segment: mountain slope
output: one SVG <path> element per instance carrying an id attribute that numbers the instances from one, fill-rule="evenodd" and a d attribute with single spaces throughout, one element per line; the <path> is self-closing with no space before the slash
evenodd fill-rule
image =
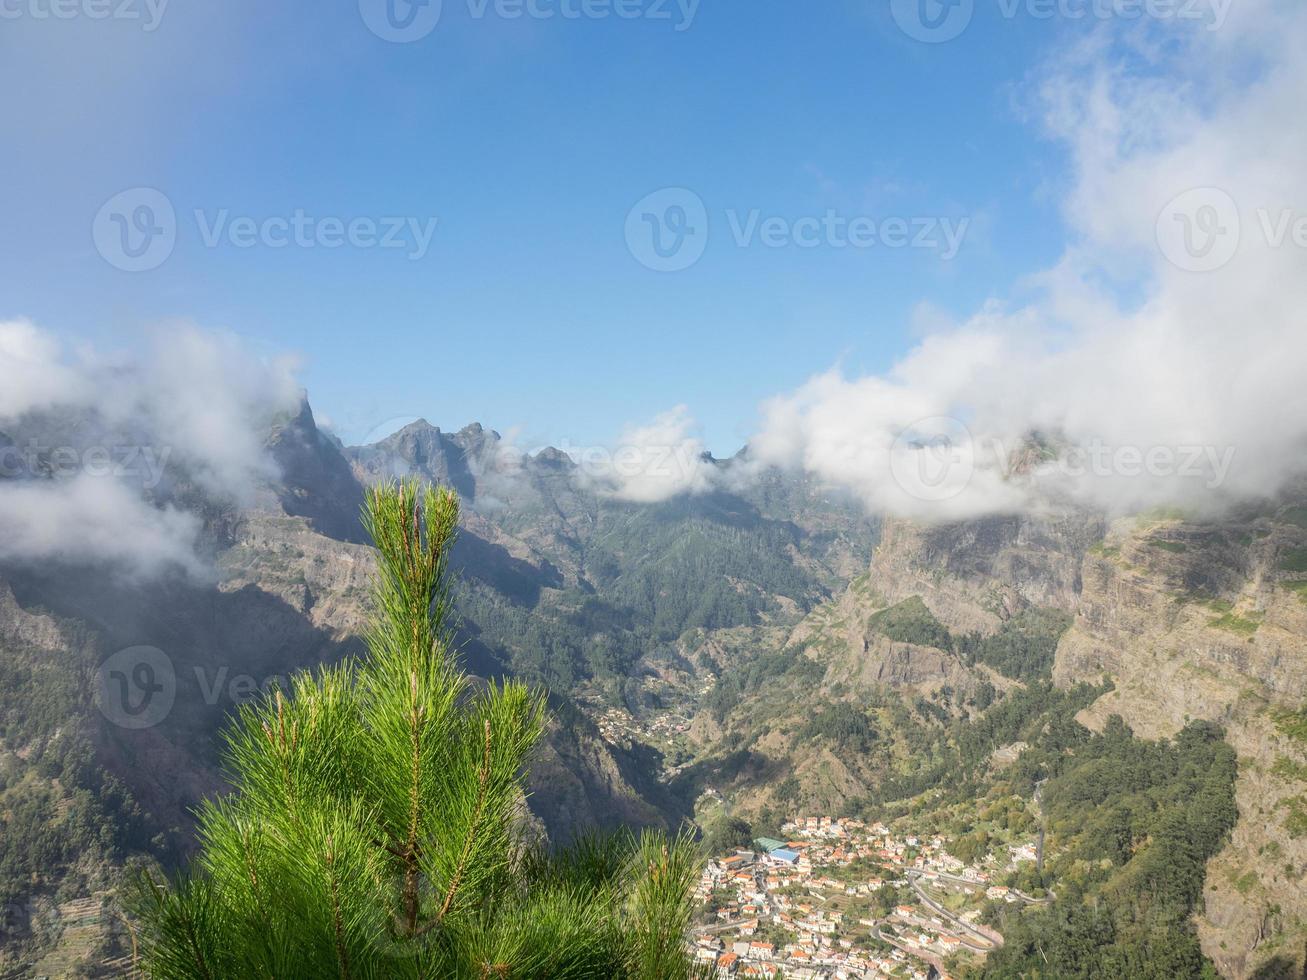
<path id="1" fill-rule="evenodd" d="M 1302 507 L 1292 504 L 1249 511 L 1218 523 L 1168 519 L 1120 521 L 1084 561 L 1084 589 L 1075 623 L 1058 650 L 1056 676 L 1061 684 L 1106 674 L 1118 679 L 1117 688 L 1084 713 L 1091 727 L 1100 727 L 1108 714 L 1121 714 L 1136 730 L 1152 737 L 1172 735 L 1193 718 L 1221 723 L 1241 760 L 1236 788 L 1239 817 L 1231 841 L 1209 866 L 1200 928 L 1205 950 L 1229 976 L 1247 976 L 1260 967 L 1266 976 L 1288 975 L 1300 965 L 1307 936 L 1307 900 L 1301 883 L 1307 870 L 1307 740 L 1296 721 L 1307 700 L 1307 607 L 1303 589 L 1307 536 Z"/>
<path id="2" fill-rule="evenodd" d="M 696 760 L 684 776 L 709 815 L 720 804 L 769 832 L 783 816 L 799 812 L 853 813 L 879 819 L 902 805 L 927 814 L 945 802 L 1006 785 L 1005 765 L 1036 774 L 1057 762 L 1041 743 L 1075 717 L 1092 731 L 1104 731 L 1118 715 L 1140 740 L 1174 739 L 1195 723 L 1210 722 L 1239 757 L 1233 791 L 1239 814 L 1229 839 L 1209 861 L 1195 910 L 1201 948 L 1226 977 L 1300 977 L 1307 934 L 1307 692 L 1307 509 L 1295 498 L 1206 521 L 1161 514 L 1111 522 L 1074 510 L 928 526 L 890 520 L 867 573 L 787 633 L 754 633 L 746 644 L 706 643 L 720 677 L 695 719 Z"/>
<path id="3" fill-rule="evenodd" d="M 0 889 L 6 909 L 0 956 L 20 954 L 30 968 L 42 956 L 97 963 L 122 955 L 124 938 L 107 911 L 75 927 L 83 907 L 67 901 L 108 900 L 126 865 L 142 860 L 172 864 L 191 847 L 190 807 L 221 788 L 218 733 L 233 707 L 298 671 L 360 652 L 372 559 L 357 518 L 367 480 L 405 473 L 442 480 L 461 490 L 465 516 L 456 548 L 461 649 L 470 669 L 487 678 L 510 672 L 550 687 L 554 721 L 531 774 L 530 817 L 557 839 L 591 825 L 674 825 L 690 811 L 658 777 L 666 762 L 654 745 L 615 738 L 601 728 L 601 712 L 623 704 L 626 678 L 674 648 L 682 617 L 715 626 L 797 616 L 841 582 L 839 569 L 866 560 L 875 529 L 850 507 L 807 502 L 811 533 L 777 511 L 768 517 L 744 497 L 722 494 L 647 509 L 609 499 L 583 483 L 567 458 L 547 450 L 506 473 L 486 464 L 498 458 L 498 436 L 475 425 L 450 438 L 423 424 L 373 447 L 347 451 L 318 428 L 306 403 L 271 426 L 266 446 L 277 473 L 240 505 L 202 489 L 174 466 L 150 498 L 199 516 L 207 576 L 126 577 L 102 562 L 11 562 L 0 566 Z M 22 479 L 52 479 L 38 470 Z"/>

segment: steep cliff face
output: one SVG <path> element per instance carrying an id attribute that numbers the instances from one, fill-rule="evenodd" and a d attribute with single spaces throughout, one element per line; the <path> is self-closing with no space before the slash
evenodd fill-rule
<path id="1" fill-rule="evenodd" d="M 893 619 L 932 617 L 953 637 L 992 634 L 1026 608 L 1072 611 L 1078 603 L 1082 555 L 1102 536 L 1104 524 L 1097 516 L 1073 509 L 1051 510 L 1039 515 L 998 517 L 932 526 L 888 519 L 867 572 L 855 579 L 841 596 L 811 612 L 794 631 L 789 643 L 806 646 L 829 669 L 828 680 L 863 686 L 883 686 L 922 693 L 946 687 L 969 693 L 980 681 L 995 680 L 991 671 L 964 664 L 947 636 L 933 644 L 913 641 L 913 632 L 930 632 L 930 624 L 892 623 Z M 927 613 L 907 613 L 914 603 L 923 604 Z"/>
<path id="2" fill-rule="evenodd" d="M 923 603 L 927 616 L 938 616 L 938 608 L 955 613 L 964 606 L 964 600 L 942 599 L 946 593 L 938 587 L 930 590 L 929 603 L 925 603 L 925 583 L 903 583 L 908 594 L 894 603 L 870 584 L 874 581 L 884 585 L 895 580 L 881 563 L 887 548 L 882 546 L 872 564 L 872 572 L 857 579 L 844 594 L 815 610 L 794 629 L 787 643 L 790 649 L 803 649 L 807 655 L 825 668 L 825 683 L 844 684 L 863 691 L 886 687 L 905 693 L 929 693 L 945 686 L 969 690 L 977 677 L 946 644 L 934 645 L 884 627 L 884 617 L 894 610 L 909 608 L 907 604 Z M 966 606 L 969 621 L 976 621 L 987 615 L 982 608 Z M 893 545 L 895 557 L 901 556 L 901 537 Z M 909 591 L 915 584 L 922 592 Z"/>
<path id="3" fill-rule="evenodd" d="M 1241 815 L 1229 846 L 1209 864 L 1200 929 L 1204 950 L 1229 977 L 1290 975 L 1301 963 L 1307 918 L 1307 824 L 1303 820 L 1307 772 L 1307 745 L 1293 721 L 1307 699 L 1307 610 L 1302 583 L 1307 577 L 1307 534 L 1302 507 L 1289 505 L 1207 523 L 1143 519 L 1115 522 L 1105 540 L 1084 559 L 1083 588 L 1074 624 L 1058 648 L 1055 675 L 1061 685 L 1110 676 L 1117 688 L 1081 714 L 1084 722 L 1098 728 L 1110 713 L 1120 714 L 1141 736 L 1171 736 L 1192 718 L 1220 722 L 1240 758 L 1237 798 Z"/>
<path id="4" fill-rule="evenodd" d="M 887 521 L 869 574 L 869 587 L 892 603 L 918 594 L 945 626 L 958 633 L 990 632 L 1025 605 L 1071 610 L 1075 607 L 1080 589 L 1080 557 L 1103 535 L 1103 519 L 1080 509 L 1049 507 L 1045 512 L 1031 515 L 996 516 L 972 521 L 927 526 L 903 521 Z"/>

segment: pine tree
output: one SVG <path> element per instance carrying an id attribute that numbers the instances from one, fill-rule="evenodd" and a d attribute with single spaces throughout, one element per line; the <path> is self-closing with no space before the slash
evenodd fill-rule
<path id="1" fill-rule="evenodd" d="M 367 636 L 368 657 L 295 677 L 289 691 L 243 707 L 227 736 L 226 758 L 234 793 L 203 804 L 198 813 L 200 850 L 194 869 L 168 887 L 143 878 L 139 901 L 141 968 L 146 976 L 168 980 L 436 978 L 689 978 L 694 968 L 683 950 L 699 859 L 689 839 L 654 834 L 587 837 L 558 854 L 529 843 L 523 834 L 524 770 L 547 721 L 543 696 L 515 682 L 481 684 L 460 669 L 452 643 L 449 557 L 459 506 L 453 491 L 407 484 L 380 486 L 369 494 L 364 517 L 378 556 L 374 617 Z"/>

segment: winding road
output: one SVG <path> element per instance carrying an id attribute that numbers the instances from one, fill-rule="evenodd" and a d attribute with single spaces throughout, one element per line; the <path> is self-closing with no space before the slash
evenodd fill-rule
<path id="1" fill-rule="evenodd" d="M 926 907 L 940 916 L 962 934 L 959 938 L 962 944 L 968 948 L 978 952 L 989 952 L 1003 945 L 1002 935 L 985 931 L 957 917 L 926 893 L 919 883 L 921 872 L 907 871 L 907 877 L 915 895 Z M 973 937 L 970 941 L 967 936 Z"/>

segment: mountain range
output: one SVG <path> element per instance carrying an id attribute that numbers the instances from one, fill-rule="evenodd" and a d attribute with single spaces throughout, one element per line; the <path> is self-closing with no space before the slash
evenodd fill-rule
<path id="1" fill-rule="evenodd" d="M 875 516 L 802 475 L 755 467 L 747 454 L 701 461 L 723 475 L 710 489 L 651 504 L 621 499 L 568 454 L 549 449 L 525 456 L 480 424 L 450 434 L 419 420 L 371 446 L 348 447 L 318 427 L 307 402 L 267 431 L 268 476 L 241 500 L 213 492 L 179 466 L 147 494 L 152 504 L 194 516 L 203 570 L 135 575 L 106 562 L 5 560 L 0 571 L 0 975 L 116 975 L 130 943 L 113 911 L 124 874 L 138 867 L 174 866 L 192 849 L 190 807 L 222 789 L 220 729 L 233 708 L 292 672 L 360 653 L 372 559 L 358 515 L 369 484 L 410 476 L 454 487 L 464 505 L 455 557 L 460 646 L 468 668 L 481 677 L 517 676 L 549 690 L 554 722 L 532 773 L 526 818 L 558 841 L 591 826 L 695 824 L 707 830 L 729 815 L 763 832 L 796 811 L 868 812 L 990 790 L 1007 763 L 1063 724 L 1103 732 L 1121 718 L 1138 739 L 1169 739 L 1196 721 L 1212 722 L 1238 756 L 1235 828 L 1206 863 L 1192 916 L 1203 951 L 1226 977 L 1293 976 L 1302 966 L 1307 850 L 1307 492 L 1208 519 L 1163 512 L 1117 518 L 1052 501 L 1037 512 L 931 525 Z M 38 486 L 57 479 L 41 460 L 6 478 Z M 65 418 L 31 423 L 64 434 L 91 423 Z"/>

